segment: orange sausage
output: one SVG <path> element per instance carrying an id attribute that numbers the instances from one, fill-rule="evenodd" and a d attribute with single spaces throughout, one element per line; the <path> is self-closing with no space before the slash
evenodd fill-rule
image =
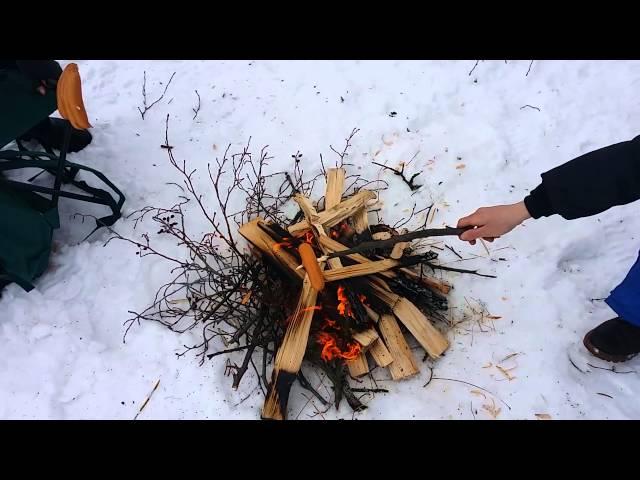
<path id="1" fill-rule="evenodd" d="M 318 263 L 313 249 L 309 243 L 302 243 L 298 248 L 302 263 L 309 277 L 312 286 L 318 293 L 324 289 L 325 283 L 324 277 Z"/>

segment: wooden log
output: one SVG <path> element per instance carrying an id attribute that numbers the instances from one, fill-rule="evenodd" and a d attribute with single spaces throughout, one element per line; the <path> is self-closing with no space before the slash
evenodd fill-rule
<path id="1" fill-rule="evenodd" d="M 346 173 L 345 169 L 341 168 L 332 168 L 327 170 L 327 174 L 325 196 L 325 210 L 332 208 L 340 203 L 344 189 Z"/>
<path id="2" fill-rule="evenodd" d="M 365 206 L 357 211 L 353 216 L 353 220 L 354 226 L 356 233 L 360 235 L 369 229 L 368 212 L 368 208 Z"/>
<path id="3" fill-rule="evenodd" d="M 366 305 L 363 305 L 366 312 L 369 317 L 373 322 L 377 324 L 378 323 L 381 315 L 376 312 L 370 307 Z"/>
<path id="4" fill-rule="evenodd" d="M 369 373 L 369 367 L 365 352 L 361 352 L 355 360 L 346 361 L 346 364 L 349 370 L 350 375 L 355 378 L 363 376 Z"/>
<path id="5" fill-rule="evenodd" d="M 370 354 L 377 366 L 384 368 L 390 365 L 394 360 L 392 355 L 386 346 L 381 338 L 378 338 L 371 346 L 368 351 L 369 355 Z"/>
<path id="6" fill-rule="evenodd" d="M 343 168 L 334 168 L 327 171 L 327 178 L 325 192 L 325 210 L 330 209 L 340 204 L 344 188 L 346 172 Z M 342 267 L 342 261 L 335 262 L 334 259 L 328 262 L 331 269 L 337 269 Z M 323 237 L 329 237 L 322 227 L 319 231 L 319 235 Z M 327 251 L 326 248 L 320 245 L 322 250 L 326 255 Z"/>
<path id="7" fill-rule="evenodd" d="M 350 217 L 361 208 L 365 206 L 366 202 L 376 198 L 375 193 L 366 190 L 362 190 L 353 196 L 326 210 L 318 214 L 318 223 L 322 224 L 324 228 L 330 228 L 336 225 L 345 219 Z M 306 219 L 289 227 L 288 230 L 292 235 L 298 234 L 312 227 Z"/>
<path id="8" fill-rule="evenodd" d="M 331 251 L 336 252 L 347 250 L 348 247 L 328 237 L 319 239 L 324 247 Z M 364 264 L 374 262 L 363 255 L 356 253 L 347 255 L 347 257 L 359 263 Z M 381 271 L 380 273 L 383 277 L 390 278 L 396 277 L 396 273 L 391 270 Z M 376 277 L 371 277 L 369 280 L 384 286 L 382 287 L 390 291 L 390 288 L 380 279 Z"/>
<path id="9" fill-rule="evenodd" d="M 400 259 L 403 255 L 406 249 L 410 247 L 411 242 L 399 242 L 393 246 L 392 252 L 390 253 L 389 257 L 393 259 Z M 409 233 L 409 229 L 403 228 L 398 234 L 405 234 Z"/>
<path id="10" fill-rule="evenodd" d="M 371 285 L 377 297 L 393 309 L 399 301 L 401 297 L 393 292 L 390 288 L 386 289 L 381 286 L 377 283 L 371 282 L 370 286 Z"/>
<path id="11" fill-rule="evenodd" d="M 318 233 L 326 235 L 324 228 L 320 221 L 319 215 L 313 204 L 309 198 L 299 193 L 298 193 L 293 196 L 294 199 L 301 209 L 305 217 L 305 221 L 309 224 L 311 229 L 315 228 Z"/>
<path id="12" fill-rule="evenodd" d="M 394 360 L 392 355 L 385 344 L 381 337 L 370 346 L 369 352 L 376 363 L 380 367 L 387 367 Z M 378 324 L 381 316 L 367 305 L 364 305 L 365 310 L 372 321 Z"/>
<path id="13" fill-rule="evenodd" d="M 292 255 L 287 252 L 282 248 L 278 248 L 278 243 L 257 225 L 261 222 L 264 223 L 264 219 L 258 218 L 241 226 L 238 231 L 244 238 L 252 244 L 262 253 L 266 255 L 276 263 L 295 275 L 301 280 L 304 279 L 305 273 L 303 270 L 295 270 L 298 266 L 298 260 Z"/>
<path id="14" fill-rule="evenodd" d="M 375 341 L 379 338 L 378 334 L 374 328 L 369 328 L 361 332 L 357 332 L 352 335 L 352 338 L 356 341 L 361 345 L 363 351 L 367 351 Z"/>
<path id="15" fill-rule="evenodd" d="M 378 325 L 383 338 L 393 360 L 388 366 L 391 375 L 394 380 L 400 380 L 417 374 L 419 371 L 418 365 L 410 348 L 406 341 L 394 316 L 387 314 L 382 314 L 380 318 Z"/>
<path id="16" fill-rule="evenodd" d="M 415 306 L 412 302 L 402 296 L 399 301 L 393 309 L 394 313 L 398 318 L 407 328 L 432 358 L 437 358 L 448 349 L 449 343 L 442 333 L 435 328 L 429 318 Z"/>
<path id="17" fill-rule="evenodd" d="M 372 286 L 378 298 L 387 304 L 392 310 L 394 314 L 407 328 L 429 355 L 431 358 L 438 358 L 449 346 L 449 342 L 432 324 L 428 317 L 421 312 L 412 302 L 405 298 L 385 290 L 377 285 L 373 284 Z"/>
<path id="18" fill-rule="evenodd" d="M 366 263 L 353 265 L 334 269 L 324 272 L 324 278 L 326 282 L 338 281 L 343 279 L 370 275 L 388 270 L 396 267 L 401 264 L 396 260 L 387 259 Z"/>
<path id="19" fill-rule="evenodd" d="M 400 259 L 404 253 L 404 251 L 412 244 L 409 242 L 402 242 L 395 244 L 390 255 L 389 255 L 391 259 Z"/>
<path id="20" fill-rule="evenodd" d="M 384 290 L 390 292 L 392 292 L 392 290 L 389 286 L 381 277 L 377 276 L 373 275 L 375 276 L 369 276 L 367 279 L 369 285 L 371 286 L 375 285 Z M 386 272 L 381 272 L 381 274 L 382 274 Z"/>
<path id="21" fill-rule="evenodd" d="M 392 235 L 390 232 L 386 231 L 381 231 L 383 232 L 377 232 L 372 235 L 372 239 L 375 241 L 385 241 L 391 239 Z"/>
<path id="22" fill-rule="evenodd" d="M 289 322 L 283 341 L 276 355 L 272 378 L 263 407 L 261 417 L 265 419 L 282 420 L 286 418 L 288 399 L 291 386 L 296 377 L 301 365 L 307 346 L 312 318 L 314 314 L 317 297 L 317 291 L 312 288 L 309 278 L 306 274 L 296 309 Z"/>

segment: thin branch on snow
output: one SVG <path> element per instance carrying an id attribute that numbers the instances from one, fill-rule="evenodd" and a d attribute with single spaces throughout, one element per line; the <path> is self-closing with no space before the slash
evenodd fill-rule
<path id="1" fill-rule="evenodd" d="M 449 378 L 441 377 L 437 377 L 433 375 L 433 369 L 431 369 L 431 374 L 429 380 L 422 386 L 425 387 L 427 386 L 434 380 L 450 381 L 460 383 L 477 388 L 486 392 L 496 398 L 500 401 L 511 410 L 511 407 L 503 400 L 492 392 L 484 388 L 479 386 L 472 383 L 461 380 Z"/>
<path id="2" fill-rule="evenodd" d="M 534 62 L 534 60 L 530 60 L 532 61 L 530 62 L 529 67 L 525 76 L 526 77 L 528 76 L 531 70 L 532 66 Z"/>
<path id="3" fill-rule="evenodd" d="M 478 65 L 480 61 L 481 60 L 477 60 L 472 69 L 469 71 L 468 76 L 471 76 L 473 72 L 476 68 Z"/>
<path id="4" fill-rule="evenodd" d="M 638 373 L 634 370 L 622 371 L 617 370 L 615 366 L 615 365 L 610 368 L 599 367 L 591 364 L 587 363 L 588 366 L 593 368 L 613 372 L 611 373 L 621 374 Z"/>
<path id="5" fill-rule="evenodd" d="M 135 416 L 133 420 L 137 420 L 138 417 L 142 412 L 150 400 L 152 396 L 159 386 L 160 380 L 159 378 L 158 380 L 150 393 L 144 402 Z"/>
<path id="6" fill-rule="evenodd" d="M 138 111 L 139 111 L 143 120 L 144 120 L 147 112 L 155 105 L 163 99 L 171 82 L 175 76 L 176 72 L 172 74 L 161 96 L 156 100 L 149 105 L 147 104 L 146 83 L 146 71 L 144 71 L 143 78 L 143 86 L 142 90 L 143 98 L 143 104 L 144 110 L 138 107 Z"/>
<path id="7" fill-rule="evenodd" d="M 198 115 L 199 112 L 201 107 L 201 101 L 200 96 L 197 90 L 195 90 L 195 94 L 196 92 L 198 103 L 197 101 L 197 106 L 191 109 L 194 111 L 194 115 L 193 120 L 195 120 Z"/>
<path id="8" fill-rule="evenodd" d="M 407 166 L 403 163 L 400 170 L 393 168 L 377 162 L 372 162 L 372 164 L 382 167 L 384 169 L 389 170 L 394 173 L 395 176 L 400 176 L 404 183 L 408 185 L 411 191 L 415 191 L 419 189 L 422 185 L 414 184 L 415 178 L 423 172 L 418 172 L 412 175 L 410 179 L 407 179 L 404 174 L 405 166 Z"/>
<path id="9" fill-rule="evenodd" d="M 445 245 L 445 247 L 451 251 L 461 260 L 463 260 L 463 257 L 452 247 L 448 245 Z"/>
<path id="10" fill-rule="evenodd" d="M 335 164 L 340 168 L 346 165 L 350 165 L 344 163 L 345 156 L 347 155 L 348 150 L 351 146 L 351 141 L 354 136 L 360 131 L 355 127 L 350 134 L 345 140 L 345 146 L 342 152 L 338 152 L 334 147 L 330 145 L 330 149 L 337 154 L 340 159 L 340 165 Z"/>

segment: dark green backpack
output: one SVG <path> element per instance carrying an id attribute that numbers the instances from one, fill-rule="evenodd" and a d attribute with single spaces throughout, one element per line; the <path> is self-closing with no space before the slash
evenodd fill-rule
<path id="1" fill-rule="evenodd" d="M 104 205 L 111 209 L 111 214 L 97 220 L 95 230 L 101 227 L 113 225 L 121 216 L 120 212 L 125 199 L 121 192 L 100 172 L 94 169 L 66 161 L 66 156 L 72 128 L 68 121 L 64 144 L 58 156 L 52 152 L 28 151 L 18 142 L 18 150 L 0 150 L 0 289 L 9 283 L 15 282 L 28 291 L 34 288 L 33 281 L 47 269 L 52 243 L 53 231 L 59 227 L 58 200 L 62 197 Z M 56 110 L 56 99 L 54 91 L 44 96 L 37 94 L 31 81 L 16 71 L 0 70 L 0 148 L 17 139 Z M 8 179 L 4 172 L 33 167 L 53 175 L 52 186 L 48 187 Z M 118 198 L 117 202 L 109 191 L 91 186 L 84 181 L 75 179 L 79 170 L 92 173 L 115 193 Z M 74 191 L 65 190 L 62 185 L 73 185 Z"/>

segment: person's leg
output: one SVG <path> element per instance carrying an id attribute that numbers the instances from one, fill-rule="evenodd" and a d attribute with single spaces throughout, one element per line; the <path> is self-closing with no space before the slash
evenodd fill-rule
<path id="1" fill-rule="evenodd" d="M 619 317 L 609 320 L 591 331 L 585 336 L 584 343 L 587 349 L 598 358 L 615 362 L 627 360 L 640 353 L 640 255 L 621 284 L 612 291 L 606 302 Z"/>
<path id="2" fill-rule="evenodd" d="M 621 284 L 614 289 L 606 300 L 606 303 L 622 318 L 626 321 L 640 328 L 640 255 Z"/>

